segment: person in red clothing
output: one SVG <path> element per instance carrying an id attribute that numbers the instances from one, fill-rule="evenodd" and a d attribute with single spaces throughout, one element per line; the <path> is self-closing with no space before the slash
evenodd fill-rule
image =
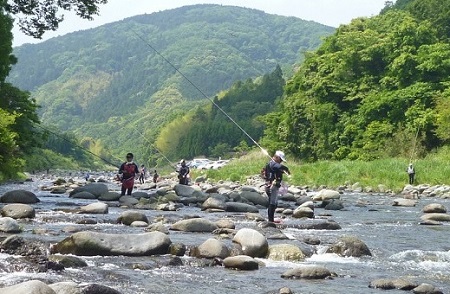
<path id="1" fill-rule="evenodd" d="M 128 194 L 126 195 L 131 195 L 134 185 L 134 181 L 136 177 L 139 173 L 139 170 L 137 165 L 133 160 L 134 157 L 132 153 L 128 153 L 126 156 L 126 162 L 125 162 L 120 166 L 119 171 L 119 178 L 122 183 L 121 192 L 121 196 L 125 195 L 126 192 Z"/>

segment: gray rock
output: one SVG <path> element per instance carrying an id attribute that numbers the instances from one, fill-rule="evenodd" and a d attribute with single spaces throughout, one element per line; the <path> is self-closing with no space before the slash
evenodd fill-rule
<path id="1" fill-rule="evenodd" d="M 144 198 L 149 198 L 149 194 L 145 192 L 141 191 L 136 191 L 134 192 L 133 192 L 131 196 L 137 199 Z"/>
<path id="2" fill-rule="evenodd" d="M 289 279 L 323 279 L 332 277 L 336 275 L 324 267 L 320 266 L 304 266 L 296 268 L 287 270 L 281 276 L 282 278 Z"/>
<path id="3" fill-rule="evenodd" d="M 400 198 L 397 198 L 393 200 L 393 202 L 392 206 L 412 207 L 416 206 L 417 202 L 416 200 Z"/>
<path id="4" fill-rule="evenodd" d="M 276 244 L 269 246 L 268 259 L 274 260 L 277 261 L 303 261 L 306 257 L 302 250 L 298 247 L 292 244 Z"/>
<path id="5" fill-rule="evenodd" d="M 340 199 L 340 194 L 338 191 L 326 189 L 321 189 L 317 194 L 312 197 L 314 201 L 322 201 L 334 199 Z"/>
<path id="6" fill-rule="evenodd" d="M 88 266 L 86 262 L 78 257 L 74 256 L 66 255 L 49 255 L 48 257 L 49 261 L 57 262 L 58 263 L 64 266 L 64 268 L 79 268 L 86 267 Z"/>
<path id="7" fill-rule="evenodd" d="M 309 207 L 304 207 L 300 206 L 295 209 L 292 215 L 295 218 L 314 218 L 314 210 Z"/>
<path id="8" fill-rule="evenodd" d="M 412 293 L 417 294 L 443 294 L 443 292 L 437 288 L 432 285 L 424 283 L 421 284 L 413 289 L 412 288 Z"/>
<path id="9" fill-rule="evenodd" d="M 0 212 L 3 217 L 10 217 L 14 219 L 29 218 L 34 218 L 35 216 L 35 209 L 29 205 L 27 204 L 22 204 L 18 203 L 20 204 L 10 204 L 6 205 L 2 208 Z"/>
<path id="10" fill-rule="evenodd" d="M 108 214 L 108 206 L 106 203 L 100 202 L 96 202 L 98 203 L 92 203 L 85 206 L 80 207 L 80 213 L 93 214 Z"/>
<path id="11" fill-rule="evenodd" d="M 370 251 L 366 244 L 357 238 L 353 236 L 342 236 L 333 244 L 327 249 L 326 253 L 334 253 L 346 257 L 359 257 L 367 255 L 368 256 L 372 256 Z"/>
<path id="12" fill-rule="evenodd" d="M 212 196 L 214 197 L 209 197 L 202 205 L 202 210 L 213 209 L 217 209 L 225 211 L 227 207 L 227 205 L 224 199 L 222 199 Z"/>
<path id="13" fill-rule="evenodd" d="M 332 220 L 320 219 L 306 219 L 304 218 L 300 220 L 300 221 L 290 225 L 288 226 L 290 227 L 302 230 L 340 230 L 341 226 L 336 222 Z"/>
<path id="14" fill-rule="evenodd" d="M 236 256 L 228 257 L 223 260 L 223 265 L 224 263 L 225 268 L 230 268 L 242 270 L 256 270 L 260 267 L 259 266 L 258 262 L 253 258 L 249 256 L 245 255 L 238 255 Z"/>
<path id="15" fill-rule="evenodd" d="M 226 211 L 229 212 L 241 212 L 258 213 L 259 211 L 260 210 L 256 207 L 252 205 L 244 203 L 234 202 L 227 202 L 226 205 Z"/>
<path id="16" fill-rule="evenodd" d="M 120 216 L 118 217 L 117 222 L 117 223 L 121 223 L 125 225 L 130 225 L 135 221 L 142 221 L 147 223 L 148 224 L 149 222 L 147 217 L 145 214 L 138 211 L 127 210 L 127 211 L 122 212 Z"/>
<path id="17" fill-rule="evenodd" d="M 340 210 L 344 209 L 344 205 L 342 200 L 336 199 L 334 199 L 330 201 L 324 201 L 325 206 L 324 207 L 325 210 Z"/>
<path id="18" fill-rule="evenodd" d="M 32 280 L 4 288 L 0 288 L 0 293 L 5 294 L 56 294 L 56 292 L 51 288 L 44 283 L 40 281 L 36 280 Z"/>
<path id="19" fill-rule="evenodd" d="M 218 257 L 222 259 L 223 259 L 229 256 L 229 250 L 225 244 L 218 240 L 213 238 L 209 238 L 203 243 L 197 247 L 193 249 L 191 255 L 196 257 L 199 258 L 214 258 Z"/>
<path id="20" fill-rule="evenodd" d="M 200 218 L 194 218 L 192 219 L 188 219 L 179 221 L 173 224 L 170 229 L 173 230 L 177 231 L 192 232 L 212 232 L 218 228 L 216 224 L 206 219 Z"/>
<path id="21" fill-rule="evenodd" d="M 189 197 L 193 196 L 193 194 L 195 190 L 193 187 L 185 185 L 177 184 L 174 187 L 174 189 L 176 193 L 176 195 L 183 197 Z"/>
<path id="22" fill-rule="evenodd" d="M 95 199 L 108 192 L 108 188 L 106 184 L 102 183 L 89 183 L 87 185 L 75 188 L 74 190 L 69 193 L 70 198 L 71 197 L 76 194 L 80 192 L 88 192 L 94 195 Z"/>
<path id="23" fill-rule="evenodd" d="M 79 191 L 81 192 L 74 193 L 69 196 L 70 198 L 81 199 L 97 199 L 97 196 L 87 191 Z"/>
<path id="24" fill-rule="evenodd" d="M 51 284 L 48 286 L 53 289 L 56 293 L 57 294 L 82 294 L 82 290 L 77 283 L 73 282 L 61 282 L 57 283 Z"/>
<path id="25" fill-rule="evenodd" d="M 441 221 L 450 222 L 450 214 L 442 213 L 428 213 L 421 216 L 421 220 L 426 221 Z"/>
<path id="26" fill-rule="evenodd" d="M 447 213 L 447 210 L 445 206 L 441 204 L 437 203 L 432 203 L 427 205 L 422 209 L 423 213 Z"/>
<path id="27" fill-rule="evenodd" d="M 268 206 L 268 198 L 264 196 L 257 192 L 247 191 L 242 191 L 240 194 L 241 198 L 245 199 L 255 205 L 260 205 L 266 207 Z"/>
<path id="28" fill-rule="evenodd" d="M 83 231 L 74 234 L 57 243 L 52 249 L 55 253 L 68 254 L 91 256 L 97 255 L 106 256 L 116 255 L 135 256 L 145 256 L 163 254 L 167 254 L 171 241 L 166 234 L 159 232 L 152 232 L 140 234 L 110 234 L 87 231 Z"/>
<path id="29" fill-rule="evenodd" d="M 21 232 L 21 229 L 17 221 L 12 218 L 8 217 L 1 217 L 0 220 L 0 232 L 11 233 L 16 233 Z"/>
<path id="30" fill-rule="evenodd" d="M 40 202 L 40 201 L 37 196 L 33 193 L 29 191 L 23 190 L 13 190 L 7 192 L 0 197 L 0 202 L 5 203 L 15 203 L 30 204 L 34 204 Z"/>
<path id="31" fill-rule="evenodd" d="M 268 250 L 268 243 L 266 237 L 259 232 L 255 230 L 247 228 L 244 228 L 239 230 L 233 238 L 233 242 L 237 243 L 241 246 L 243 254 L 253 257 L 266 257 Z"/>
<path id="32" fill-rule="evenodd" d="M 135 205 L 139 203 L 139 200 L 131 196 L 125 195 L 127 196 L 121 196 L 119 199 L 119 203 L 124 206 L 130 206 L 128 207 Z"/>
<path id="33" fill-rule="evenodd" d="M 122 294 L 119 291 L 107 286 L 96 284 L 90 284 L 88 285 L 83 287 L 82 290 L 81 294 Z"/>
<path id="34" fill-rule="evenodd" d="M 98 200 L 103 201 L 117 201 L 119 200 L 121 196 L 120 193 L 111 191 L 106 193 L 101 194 L 98 198 Z"/>
<path id="35" fill-rule="evenodd" d="M 221 219 L 215 222 L 218 228 L 235 229 L 235 224 L 232 220 L 228 219 Z"/>
<path id="36" fill-rule="evenodd" d="M 378 279 L 373 281 L 369 283 L 369 288 L 374 288 L 386 290 L 398 289 L 401 290 L 411 290 L 417 287 L 418 286 L 417 284 L 404 279 Z"/>
<path id="37" fill-rule="evenodd" d="M 265 218 L 259 214 L 259 210 L 257 213 L 249 212 L 245 214 L 245 219 L 254 221 L 258 222 L 265 221 Z"/>
<path id="38" fill-rule="evenodd" d="M 130 225 L 130 227 L 148 227 L 148 223 L 143 221 L 133 221 Z"/>

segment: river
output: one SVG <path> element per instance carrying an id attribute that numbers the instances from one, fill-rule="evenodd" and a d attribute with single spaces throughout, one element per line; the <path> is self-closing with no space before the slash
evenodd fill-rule
<path id="1" fill-rule="evenodd" d="M 342 226 L 342 230 L 301 230 L 289 228 L 282 230 L 291 240 L 269 240 L 269 244 L 297 242 L 307 237 L 319 238 L 321 244 L 314 247 L 315 253 L 303 262 L 277 262 L 266 259 L 259 259 L 264 266 L 255 271 L 239 271 L 226 269 L 220 266 L 202 266 L 195 258 L 183 256 L 183 266 L 168 266 L 163 260 L 170 257 L 82 257 L 88 264 L 88 268 L 76 269 L 69 268 L 59 272 L 33 273 L 11 269 L 0 271 L 0 287 L 6 286 L 32 279 L 38 279 L 48 283 L 71 281 L 79 283 L 98 283 L 112 287 L 125 294 L 152 293 L 268 293 L 277 291 L 282 287 L 289 287 L 295 293 L 382 293 L 383 290 L 368 288 L 369 282 L 381 278 L 406 278 L 415 282 L 432 284 L 445 293 L 450 293 L 450 225 L 428 226 L 419 224 L 423 206 L 432 203 L 440 203 L 449 208 L 449 200 L 434 198 L 421 198 L 416 207 L 402 207 L 392 206 L 394 196 L 385 194 L 369 194 L 343 193 L 342 198 L 346 209 L 339 211 L 326 211 L 316 207 L 315 216 L 331 218 Z M 55 208 L 72 208 L 97 201 L 68 198 L 67 194 L 58 195 L 41 192 L 39 186 L 51 184 L 49 179 L 17 184 L 0 185 L 0 195 L 9 190 L 22 189 L 35 192 L 42 202 L 34 205 L 37 213 L 34 220 L 22 223 L 24 230 L 20 235 L 53 243 L 58 242 L 71 234 L 66 232 L 68 227 L 78 227 L 84 230 L 92 230 L 110 233 L 141 233 L 144 229 L 115 224 L 116 219 L 124 209 L 112 204 L 107 215 L 81 215 L 55 211 Z M 328 245 L 342 235 L 353 235 L 364 241 L 372 252 L 372 256 L 357 258 L 352 257 L 346 258 L 324 252 Z M 162 215 L 199 215 L 214 221 L 226 217 L 235 221 L 237 229 L 247 227 L 252 228 L 256 224 L 237 213 L 206 213 L 195 207 L 184 207 L 175 213 L 152 210 L 144 210 L 150 220 Z M 301 264 L 322 265 L 339 275 L 333 279 L 321 280 L 287 280 L 280 277 L 283 272 Z M 170 231 L 169 236 L 172 241 L 190 246 L 199 245 L 214 235 Z M 95 218 L 98 224 L 88 225 L 78 225 L 74 223 L 81 218 Z M 5 263 L 10 256 L 0 253 L 0 262 Z M 299 220 L 288 218 L 283 220 L 284 224 L 294 223 Z M 120 187 L 110 182 L 109 188 L 116 191 Z M 388 293 L 406 293 L 399 290 L 392 290 Z M 266 211 L 261 209 L 261 214 L 265 217 Z M 231 245 L 231 240 L 223 240 Z M 135 264 L 142 265 L 137 270 Z"/>

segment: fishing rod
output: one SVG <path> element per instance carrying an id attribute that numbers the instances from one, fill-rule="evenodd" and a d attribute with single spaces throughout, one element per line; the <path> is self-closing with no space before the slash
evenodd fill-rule
<path id="1" fill-rule="evenodd" d="M 265 149 L 255 140 L 230 116 L 212 99 L 209 97 L 194 83 L 184 74 L 171 62 L 160 52 L 146 40 L 140 35 L 133 30 L 132 31 L 135 35 L 167 63 L 178 73 L 190 84 L 205 98 L 208 100 L 219 110 L 236 126 L 259 148 L 260 148 L 263 153 L 271 158 L 267 150 Z"/>
<path id="2" fill-rule="evenodd" d="M 100 156 L 94 153 L 88 149 L 60 135 L 55 132 L 50 130 L 51 129 L 46 128 L 41 125 L 37 123 L 34 123 L 35 126 L 37 126 L 47 132 L 67 142 L 94 156 L 102 160 L 106 163 L 112 166 L 119 168 L 119 166 Z M 117 159 L 119 158 L 114 158 Z"/>

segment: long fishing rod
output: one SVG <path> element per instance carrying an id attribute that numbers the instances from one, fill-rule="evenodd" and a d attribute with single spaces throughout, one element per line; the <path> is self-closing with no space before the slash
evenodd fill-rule
<path id="1" fill-rule="evenodd" d="M 266 150 L 257 142 L 230 116 L 212 99 L 209 97 L 195 84 L 184 74 L 171 62 L 161 53 L 153 46 L 146 40 L 133 30 L 132 31 L 133 33 L 150 48 L 166 62 L 178 73 L 196 89 L 203 97 L 207 99 L 219 110 L 235 125 L 258 147 L 259 147 L 264 154 L 270 157 L 270 156 Z"/>
<path id="2" fill-rule="evenodd" d="M 35 123 L 35 126 L 37 126 L 47 132 L 71 144 L 96 157 L 102 160 L 106 163 L 113 166 L 118 168 L 119 166 L 100 156 L 94 153 L 88 149 L 78 144 L 77 144 L 61 135 L 54 132 L 49 129 L 44 127 L 41 125 L 37 123 Z"/>

